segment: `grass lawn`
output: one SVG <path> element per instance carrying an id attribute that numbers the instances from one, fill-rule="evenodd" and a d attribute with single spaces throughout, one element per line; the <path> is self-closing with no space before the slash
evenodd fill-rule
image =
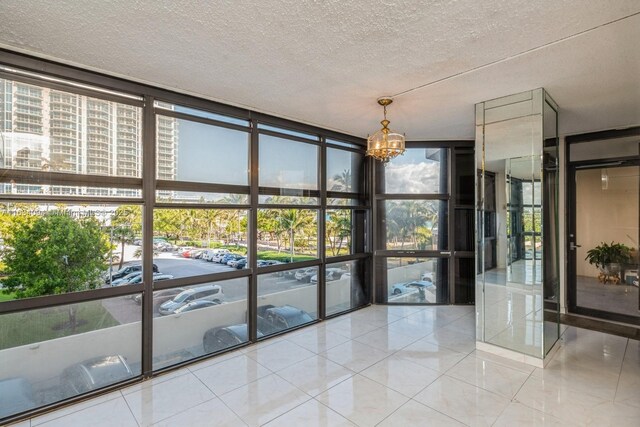
<path id="1" fill-rule="evenodd" d="M 15 293 L 10 293 L 6 294 L 4 293 L 0 293 L 0 302 L 10 301 L 15 299 Z"/>
<path id="2" fill-rule="evenodd" d="M 4 349 L 27 344 L 39 342 L 66 336 L 73 335 L 69 322 L 68 306 L 59 306 L 9 314 L 0 316 L 0 349 Z M 76 304 L 76 334 L 115 326 L 119 324 L 103 306 L 100 301 L 93 301 Z"/>
<path id="3" fill-rule="evenodd" d="M 284 262 L 290 262 L 291 258 L 290 254 L 286 252 L 266 251 L 259 250 L 257 254 L 259 259 L 266 260 L 274 260 Z M 295 255 L 293 258 L 293 262 L 297 262 L 316 259 L 318 258 L 313 256 L 307 255 Z"/>

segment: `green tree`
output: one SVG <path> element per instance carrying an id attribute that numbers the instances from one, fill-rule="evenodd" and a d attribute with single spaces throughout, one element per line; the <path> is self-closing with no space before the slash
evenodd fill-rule
<path id="1" fill-rule="evenodd" d="M 295 255 L 295 234 L 300 231 L 304 230 L 306 226 L 313 222 L 313 216 L 309 211 L 298 209 L 280 209 L 278 221 L 281 227 L 288 232 L 290 241 L 290 257 L 292 262 Z"/>
<path id="2" fill-rule="evenodd" d="M 119 270 L 123 267 L 124 257 L 124 252 L 125 244 L 132 242 L 137 234 L 141 234 L 141 209 L 137 206 L 124 205 L 117 208 L 111 220 L 111 237 L 120 244 Z"/>
<path id="3" fill-rule="evenodd" d="M 102 231 L 99 222 L 93 218 L 77 220 L 65 215 L 49 214 L 38 218 L 31 222 L 14 222 L 6 245 L 10 248 L 6 251 L 4 260 L 8 277 L 3 280 L 5 288 L 10 292 L 15 292 L 17 298 L 34 297 L 44 295 L 59 294 L 95 288 L 99 283 L 100 276 L 107 266 L 105 259 L 110 249 L 109 237 Z M 69 305 L 69 325 L 74 333 L 76 328 L 75 305 Z"/>
<path id="4" fill-rule="evenodd" d="M 162 235 L 173 241 L 174 244 L 181 238 L 186 226 L 188 218 L 185 210 L 181 209 L 156 209 L 153 214 L 154 216 L 154 232 Z"/>
<path id="5" fill-rule="evenodd" d="M 327 240 L 332 257 L 333 256 L 339 255 L 345 238 L 347 238 L 347 245 L 350 242 L 348 238 L 351 234 L 351 211 L 344 209 L 339 210 L 332 210 L 327 213 L 326 230 Z"/>

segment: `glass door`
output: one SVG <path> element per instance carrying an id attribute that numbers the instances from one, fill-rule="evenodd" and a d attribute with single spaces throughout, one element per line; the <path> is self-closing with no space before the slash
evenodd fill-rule
<path id="1" fill-rule="evenodd" d="M 570 310 L 576 313 L 640 325 L 640 300 L 638 282 L 639 259 L 638 254 L 640 213 L 639 209 L 640 179 L 640 168 L 638 160 L 624 160 L 575 165 L 571 167 L 571 183 L 573 187 L 571 205 L 573 219 L 569 238 L 569 259 L 571 264 L 569 281 L 570 287 Z"/>

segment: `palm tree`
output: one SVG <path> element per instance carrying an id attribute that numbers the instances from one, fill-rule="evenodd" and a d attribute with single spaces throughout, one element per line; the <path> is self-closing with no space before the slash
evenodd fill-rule
<path id="1" fill-rule="evenodd" d="M 326 226 L 327 241 L 328 241 L 332 256 L 339 255 L 344 239 L 351 235 L 351 222 L 350 211 L 342 209 L 343 210 L 333 210 L 328 212 Z M 351 241 L 347 240 L 349 246 Z"/>
<path id="2" fill-rule="evenodd" d="M 330 189 L 332 191 L 339 191 L 348 192 L 352 190 L 352 179 L 351 170 L 345 169 L 339 174 L 333 175 L 333 184 Z"/>
<path id="3" fill-rule="evenodd" d="M 311 216 L 310 212 L 299 209 L 281 209 L 278 221 L 283 229 L 288 231 L 290 242 L 290 259 L 292 262 L 295 255 L 295 245 L 294 243 L 295 235 L 298 231 L 302 230 L 313 221 L 313 217 Z"/>

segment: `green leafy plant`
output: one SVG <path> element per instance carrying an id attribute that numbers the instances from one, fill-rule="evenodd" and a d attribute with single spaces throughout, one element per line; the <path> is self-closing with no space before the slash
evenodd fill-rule
<path id="1" fill-rule="evenodd" d="M 611 242 L 611 245 L 603 242 L 594 248 L 589 250 L 585 259 L 586 261 L 600 269 L 604 269 L 611 264 L 621 264 L 628 263 L 631 258 L 631 249 L 624 244 Z"/>

